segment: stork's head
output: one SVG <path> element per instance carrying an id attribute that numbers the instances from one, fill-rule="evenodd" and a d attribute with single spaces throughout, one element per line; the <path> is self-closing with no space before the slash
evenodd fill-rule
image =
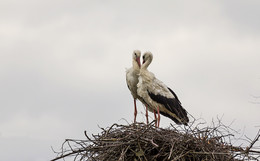
<path id="1" fill-rule="evenodd" d="M 134 50 L 133 53 L 132 57 L 133 55 L 133 64 L 134 62 L 133 66 L 136 62 L 137 64 L 140 69 L 141 65 L 140 60 L 141 55 L 141 51 L 139 50 Z"/>
<path id="2" fill-rule="evenodd" d="M 143 64 L 147 64 L 146 65 L 147 68 L 148 66 L 152 61 L 153 59 L 153 54 L 150 52 L 145 52 L 143 56 Z"/>

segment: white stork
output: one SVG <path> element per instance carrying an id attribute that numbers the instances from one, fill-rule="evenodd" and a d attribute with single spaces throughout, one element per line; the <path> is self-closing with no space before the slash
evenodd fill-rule
<path id="1" fill-rule="evenodd" d="M 168 87 L 162 82 L 156 78 L 154 74 L 148 71 L 147 69 L 151 62 L 152 62 L 153 56 L 151 52 L 146 52 L 143 56 L 143 62 L 142 66 L 140 70 L 140 74 L 139 78 L 137 93 L 148 105 L 149 106 L 153 108 L 154 112 L 154 114 L 157 110 L 158 118 L 156 122 L 156 126 L 159 127 L 160 119 L 160 114 L 161 114 L 171 119 L 177 124 L 182 124 L 186 125 L 189 121 L 188 117 L 187 116 L 187 112 L 182 106 L 176 94 Z"/>
<path id="2" fill-rule="evenodd" d="M 138 50 L 134 50 L 132 56 L 132 67 L 126 70 L 126 79 L 127 85 L 133 97 L 134 101 L 134 123 L 136 123 L 137 110 L 136 105 L 136 99 L 140 100 L 146 107 L 146 114 L 147 124 L 148 122 L 148 114 L 147 110 L 153 111 L 150 109 L 142 98 L 137 95 L 137 89 L 138 79 L 140 71 L 141 64 L 140 62 L 141 52 Z"/>

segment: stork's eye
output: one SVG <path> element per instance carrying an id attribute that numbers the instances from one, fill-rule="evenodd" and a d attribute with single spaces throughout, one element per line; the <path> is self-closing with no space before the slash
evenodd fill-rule
<path id="1" fill-rule="evenodd" d="M 145 56 L 143 56 L 143 59 L 145 59 Z"/>

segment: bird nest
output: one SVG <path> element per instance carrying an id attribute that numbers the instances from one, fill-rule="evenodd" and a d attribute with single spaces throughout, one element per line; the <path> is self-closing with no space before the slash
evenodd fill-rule
<path id="1" fill-rule="evenodd" d="M 142 123 L 139 123 L 127 125 L 122 125 L 114 124 L 107 128 L 101 128 L 102 132 L 99 134 L 90 136 L 85 132 L 86 139 L 84 140 L 66 139 L 62 146 L 61 151 L 57 152 L 57 157 L 52 161 L 74 156 L 74 160 L 98 161 L 105 160 L 112 161 L 116 160 L 125 161 L 151 161 L 155 160 L 159 161 L 168 160 L 173 160 L 180 161 L 185 160 L 189 161 L 214 160 L 260 160 L 260 152 L 255 149 L 254 145 L 258 140 L 260 135 L 259 132 L 255 138 L 251 141 L 247 147 L 233 146 L 231 142 L 234 137 L 232 133 L 234 131 L 229 127 L 224 125 L 219 121 L 216 126 L 214 123 L 211 127 L 200 128 L 200 123 L 194 126 L 194 124 L 187 127 L 177 126 L 171 125 L 168 129 L 154 127 L 154 122 L 147 125 Z"/>

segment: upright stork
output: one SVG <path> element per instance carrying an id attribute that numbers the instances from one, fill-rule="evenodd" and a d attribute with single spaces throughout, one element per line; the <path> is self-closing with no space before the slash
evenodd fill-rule
<path id="1" fill-rule="evenodd" d="M 139 81 L 137 87 L 137 93 L 148 105 L 149 106 L 153 108 L 156 117 L 156 111 L 158 115 L 158 118 L 156 122 L 156 126 L 159 127 L 160 119 L 160 114 L 161 114 L 171 119 L 177 124 L 182 124 L 186 125 L 189 121 L 188 117 L 187 116 L 187 112 L 182 106 L 176 94 L 168 87 L 162 82 L 156 78 L 154 74 L 153 73 L 148 71 L 147 69 L 151 62 L 152 62 L 153 56 L 151 52 L 146 52 L 143 56 L 143 63 L 141 68 L 140 71 Z"/>
<path id="2" fill-rule="evenodd" d="M 137 91 L 138 78 L 139 76 L 141 64 L 140 62 L 141 52 L 138 50 L 134 50 L 132 56 L 132 67 L 126 70 L 126 79 L 127 85 L 133 97 L 134 101 L 134 123 L 136 123 L 137 110 L 136 103 L 136 99 L 140 100 L 146 107 L 146 119 L 148 124 L 148 110 L 152 111 L 141 97 L 138 96 Z"/>

